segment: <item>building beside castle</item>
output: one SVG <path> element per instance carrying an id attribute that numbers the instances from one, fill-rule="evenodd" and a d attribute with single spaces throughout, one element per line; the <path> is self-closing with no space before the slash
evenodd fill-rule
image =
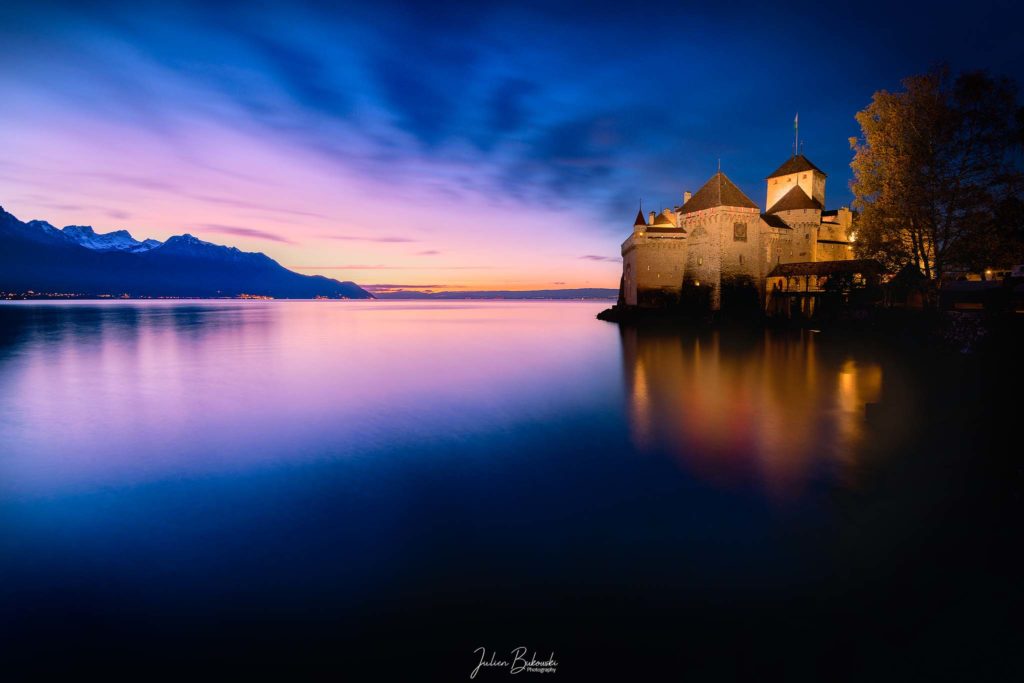
<path id="1" fill-rule="evenodd" d="M 811 264 L 853 260 L 852 212 L 846 207 L 825 211 L 826 174 L 800 153 L 789 159 L 767 177 L 765 212 L 720 170 L 695 193 L 684 192 L 682 204 L 644 217 L 642 210 L 636 216 L 632 233 L 622 244 L 623 270 L 621 300 L 628 306 L 658 308 L 689 300 L 714 311 L 722 308 L 768 306 L 773 294 L 799 288 L 801 276 L 804 290 L 818 286 L 817 272 L 842 270 L 844 266 L 828 268 Z"/>

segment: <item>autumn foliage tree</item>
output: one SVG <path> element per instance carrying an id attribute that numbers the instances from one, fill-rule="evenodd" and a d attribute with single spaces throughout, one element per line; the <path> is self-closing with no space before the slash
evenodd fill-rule
<path id="1" fill-rule="evenodd" d="M 904 79 L 902 92 L 876 91 L 870 105 L 856 115 L 862 134 L 850 140 L 854 152 L 852 189 L 858 214 L 856 243 L 860 256 L 880 259 L 892 270 L 915 263 L 928 278 L 939 279 L 953 269 L 981 270 L 989 266 L 1021 262 L 1022 201 L 1021 149 L 1024 144 L 1024 111 L 1018 103 L 1015 83 L 980 72 L 965 73 L 953 78 L 945 67 L 927 74 Z"/>

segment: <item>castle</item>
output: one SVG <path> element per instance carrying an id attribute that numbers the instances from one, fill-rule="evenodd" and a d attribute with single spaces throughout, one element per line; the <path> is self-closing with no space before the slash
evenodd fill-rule
<path id="1" fill-rule="evenodd" d="M 714 311 L 735 306 L 766 306 L 773 292 L 789 290 L 791 278 L 803 277 L 805 292 L 817 271 L 827 271 L 826 264 L 854 260 L 852 227 L 853 217 L 850 209 L 824 210 L 826 174 L 802 154 L 795 154 L 767 177 L 766 210 L 762 213 L 760 207 L 719 170 L 694 194 L 685 191 L 681 205 L 644 217 L 642 209 L 637 214 L 631 235 L 622 243 L 623 270 L 620 299 L 627 306 L 654 308 L 690 300 Z"/>

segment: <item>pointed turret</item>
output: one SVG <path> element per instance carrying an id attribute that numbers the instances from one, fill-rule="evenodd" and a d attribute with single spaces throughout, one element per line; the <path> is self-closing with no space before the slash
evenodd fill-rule
<path id="1" fill-rule="evenodd" d="M 642 209 L 643 208 L 639 209 L 634 223 L 634 227 L 639 227 L 647 225 L 643 215 Z"/>

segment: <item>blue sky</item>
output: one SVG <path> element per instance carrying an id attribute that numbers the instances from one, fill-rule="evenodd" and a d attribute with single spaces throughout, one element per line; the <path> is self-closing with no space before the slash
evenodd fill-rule
<path id="1" fill-rule="evenodd" d="M 21 218 L 46 218 L 55 224 L 84 223 L 160 238 L 183 232 L 268 253 L 289 266 L 361 282 L 446 287 L 616 286 L 618 250 L 642 197 L 646 210 L 677 204 L 684 190 L 694 191 L 721 166 L 756 202 L 764 203 L 763 179 L 792 152 L 793 115 L 799 110 L 804 153 L 828 173 L 828 207 L 849 204 L 849 137 L 858 133 L 854 117 L 877 89 L 898 87 L 900 79 L 945 61 L 955 69 L 983 68 L 1022 80 L 1024 59 L 1018 30 L 1022 13 L 1010 3 L 829 5 L 797 2 L 751 4 L 625 3 L 282 3 L 8 2 L 0 7 L 0 83 L 6 104 L 0 111 L 0 202 Z"/>

